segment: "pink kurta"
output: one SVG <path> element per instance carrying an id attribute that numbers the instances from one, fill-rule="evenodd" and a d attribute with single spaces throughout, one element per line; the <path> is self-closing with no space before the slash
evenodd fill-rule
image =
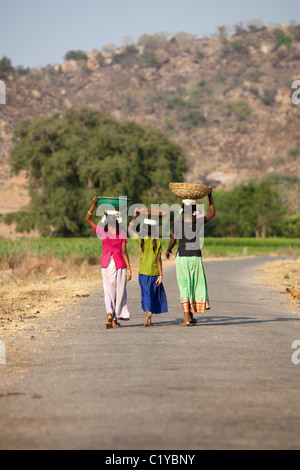
<path id="1" fill-rule="evenodd" d="M 119 235 L 111 233 L 109 230 L 105 232 L 103 227 L 97 225 L 94 227 L 98 237 L 102 239 L 103 251 L 101 261 L 104 295 L 105 305 L 107 314 L 111 314 L 114 320 L 129 320 L 130 316 L 127 305 L 127 290 L 126 288 L 127 282 L 126 278 L 127 274 L 126 264 L 122 254 L 122 243 L 127 243 L 126 235 L 123 230 Z"/>
<path id="2" fill-rule="evenodd" d="M 107 267 L 111 256 L 112 255 L 117 269 L 126 267 L 126 264 L 122 254 L 122 243 L 127 243 L 126 233 L 123 230 L 119 235 L 111 233 L 109 230 L 105 232 L 103 227 L 96 225 L 94 229 L 98 237 L 102 239 L 103 253 L 102 252 L 101 267 L 103 268 Z"/>

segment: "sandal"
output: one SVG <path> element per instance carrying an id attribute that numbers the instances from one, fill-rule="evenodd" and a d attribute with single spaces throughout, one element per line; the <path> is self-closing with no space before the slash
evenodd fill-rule
<path id="1" fill-rule="evenodd" d="M 112 326 L 112 317 L 113 316 L 109 315 L 107 316 L 107 320 L 105 328 L 108 329 L 112 328 L 113 324 Z"/>
<path id="2" fill-rule="evenodd" d="M 191 326 L 191 324 L 189 314 L 188 312 L 184 312 L 184 319 L 180 324 L 180 325 L 185 326 Z"/>
<path id="3" fill-rule="evenodd" d="M 113 320 L 112 325 L 113 328 L 116 328 L 121 327 L 121 324 L 116 321 L 118 320 Z"/>
<path id="4" fill-rule="evenodd" d="M 180 324 L 180 325 L 187 326 L 191 326 L 191 323 L 190 322 L 186 322 L 184 319 Z"/>

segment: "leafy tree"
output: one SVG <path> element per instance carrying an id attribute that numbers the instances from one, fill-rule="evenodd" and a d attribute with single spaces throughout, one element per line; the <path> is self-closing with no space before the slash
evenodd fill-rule
<path id="1" fill-rule="evenodd" d="M 71 60 L 87 60 L 88 58 L 84 51 L 80 50 L 70 50 L 65 54 L 64 59 L 66 61 L 73 59 Z"/>
<path id="2" fill-rule="evenodd" d="M 286 216 L 282 219 L 282 223 L 280 225 L 280 236 L 284 236 L 288 238 L 300 238 L 300 214 L 293 214 L 295 215 Z"/>
<path id="3" fill-rule="evenodd" d="M 0 61 L 0 78 L 2 77 L 4 78 L 12 72 L 13 72 L 14 69 L 11 63 L 11 60 L 8 58 L 4 56 Z"/>
<path id="4" fill-rule="evenodd" d="M 263 30 L 267 28 L 266 27 L 263 22 L 262 20 L 258 19 L 254 19 L 246 22 L 248 28 L 250 32 L 258 32 Z"/>
<path id="5" fill-rule="evenodd" d="M 266 179 L 260 183 L 250 183 L 239 186 L 230 191 L 218 191 L 214 192 L 214 198 L 217 211 L 217 216 L 211 223 L 206 226 L 205 231 L 206 235 L 211 236 L 264 237 L 268 236 L 279 235 L 280 230 L 279 228 L 282 223 L 282 218 L 285 213 L 285 209 L 282 204 L 277 189 L 270 184 Z"/>
<path id="6" fill-rule="evenodd" d="M 237 52 L 245 54 L 249 54 L 249 51 L 247 45 L 245 45 L 242 41 L 238 40 L 232 42 L 232 48 Z"/>
<path id="7" fill-rule="evenodd" d="M 160 65 L 155 53 L 155 51 L 150 50 L 146 49 L 143 54 L 142 53 L 141 60 L 142 66 L 147 67 L 158 69 L 160 68 Z"/>
<path id="8" fill-rule="evenodd" d="M 123 67 L 128 67 L 128 68 L 132 67 L 137 63 L 138 57 L 138 49 L 133 45 L 127 45 L 125 49 L 124 48 L 124 52 L 117 54 L 114 55 L 114 63 L 122 64 Z"/>
<path id="9" fill-rule="evenodd" d="M 277 40 L 278 46 L 283 45 L 284 45 L 288 48 L 292 47 L 291 46 L 292 41 L 292 37 L 286 34 L 281 29 L 277 29 L 276 28 L 275 33 Z"/>
<path id="10" fill-rule="evenodd" d="M 34 227 L 38 228 L 43 236 L 82 236 L 90 234 L 85 222 L 85 214 L 93 195 L 126 195 L 134 201 L 148 204 L 152 203 L 173 202 L 173 198 L 168 188 L 169 181 L 182 181 L 185 165 L 185 157 L 180 147 L 169 141 L 158 130 L 144 129 L 132 122 L 120 123 L 107 117 L 102 113 L 86 107 L 68 109 L 65 113 L 56 113 L 50 116 L 41 116 L 32 120 L 24 121 L 15 128 L 14 139 L 15 146 L 11 156 L 12 169 L 16 174 L 22 169 L 27 169 L 29 176 L 29 184 L 31 199 L 30 211 L 17 213 L 14 217 L 17 222 L 17 229 L 21 231 L 28 230 Z"/>

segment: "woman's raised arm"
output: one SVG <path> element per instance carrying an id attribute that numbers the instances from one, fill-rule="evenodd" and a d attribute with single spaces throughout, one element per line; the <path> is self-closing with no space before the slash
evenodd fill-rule
<path id="1" fill-rule="evenodd" d="M 97 196 L 94 196 L 91 206 L 87 213 L 86 217 L 86 221 L 90 226 L 93 230 L 95 229 L 96 225 L 91 219 L 91 218 L 93 214 L 94 208 L 96 207 L 97 203 Z"/>
<path id="2" fill-rule="evenodd" d="M 205 216 L 208 222 L 215 216 L 216 212 L 214 203 L 212 195 L 212 193 L 211 192 L 208 196 L 209 202 L 209 213 Z"/>

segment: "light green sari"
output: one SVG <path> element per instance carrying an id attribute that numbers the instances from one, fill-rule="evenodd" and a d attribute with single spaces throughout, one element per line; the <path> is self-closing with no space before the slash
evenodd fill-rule
<path id="1" fill-rule="evenodd" d="M 176 273 L 180 294 L 182 308 L 184 312 L 199 313 L 204 313 L 206 309 L 210 308 L 206 278 L 202 260 L 202 257 L 194 256 L 188 257 L 184 256 L 180 257 L 177 253 L 176 260 Z"/>

